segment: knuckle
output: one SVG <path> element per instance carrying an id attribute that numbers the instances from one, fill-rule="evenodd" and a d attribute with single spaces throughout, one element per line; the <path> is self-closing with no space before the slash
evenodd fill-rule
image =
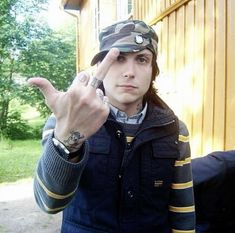
<path id="1" fill-rule="evenodd" d="M 70 89 L 66 94 L 66 98 L 70 99 L 68 100 L 72 100 L 76 98 L 77 98 L 77 94 L 76 90 L 72 89 Z"/>
<path id="2" fill-rule="evenodd" d="M 91 103 L 90 99 L 88 95 L 82 95 L 81 97 L 80 95 L 79 101 L 80 105 L 89 105 Z"/>

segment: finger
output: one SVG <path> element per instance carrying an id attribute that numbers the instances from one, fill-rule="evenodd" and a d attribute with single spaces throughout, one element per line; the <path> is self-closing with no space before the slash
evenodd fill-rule
<path id="1" fill-rule="evenodd" d="M 107 96 L 104 96 L 103 99 L 103 103 L 107 105 L 109 105 L 109 100 Z"/>
<path id="2" fill-rule="evenodd" d="M 103 103 L 104 94 L 102 90 L 100 89 L 96 89 L 96 94 L 101 100 Z"/>
<path id="3" fill-rule="evenodd" d="M 119 51 L 117 48 L 112 48 L 107 54 L 103 60 L 99 65 L 95 76 L 98 80 L 103 80 L 105 77 L 109 69 L 113 63 L 113 62 L 117 60 L 117 56 L 118 57 L 120 52 Z"/>
<path id="4" fill-rule="evenodd" d="M 88 73 L 84 71 L 82 72 L 81 72 L 78 74 L 77 75 L 73 81 L 72 85 L 77 85 L 82 83 L 82 84 L 86 86 L 88 84 L 90 77 Z"/>
<path id="5" fill-rule="evenodd" d="M 35 86 L 39 88 L 39 89 L 42 93 L 46 99 L 51 95 L 56 94 L 54 93 L 58 92 L 53 86 L 51 83 L 51 82 L 44 78 L 38 77 L 34 77 L 36 78 L 32 78 L 28 79 L 28 84 L 31 86 Z"/>

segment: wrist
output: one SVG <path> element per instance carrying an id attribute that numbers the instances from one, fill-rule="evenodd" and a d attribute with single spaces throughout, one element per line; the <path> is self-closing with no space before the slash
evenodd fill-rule
<path id="1" fill-rule="evenodd" d="M 69 151 L 67 147 L 60 141 L 58 140 L 54 137 L 52 139 L 54 145 L 57 149 L 59 153 L 64 159 L 69 161 L 73 161 L 73 160 L 77 162 L 77 161 L 79 158 L 81 153 L 80 153 L 79 149 L 75 151 Z M 79 146 L 81 147 L 83 145 Z"/>
<path id="2" fill-rule="evenodd" d="M 54 132 L 54 138 L 64 145 L 65 148 L 71 153 L 75 152 L 79 150 L 83 144 L 85 140 L 85 139 L 84 135 L 80 134 L 80 132 L 76 131 L 72 131 L 66 135 L 58 135 L 56 129 Z"/>

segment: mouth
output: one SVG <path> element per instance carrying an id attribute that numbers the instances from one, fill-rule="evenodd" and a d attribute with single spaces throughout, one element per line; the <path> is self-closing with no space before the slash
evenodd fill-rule
<path id="1" fill-rule="evenodd" d="M 128 89 L 135 89 L 138 87 L 130 84 L 120 84 L 122 85 L 117 85 L 117 87 Z"/>

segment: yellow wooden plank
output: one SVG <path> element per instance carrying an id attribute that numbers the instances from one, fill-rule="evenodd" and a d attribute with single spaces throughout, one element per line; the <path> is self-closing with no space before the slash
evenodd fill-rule
<path id="1" fill-rule="evenodd" d="M 197 4 L 195 6 L 195 39 L 196 37 L 195 50 L 194 68 L 196 75 L 193 90 L 192 108 L 193 114 L 193 124 L 191 142 L 192 151 L 195 156 L 202 155 L 202 141 L 201 134 L 202 136 L 202 131 L 203 99 L 203 89 L 204 71 L 203 73 L 204 67 L 204 0 L 197 0 Z"/>
<path id="2" fill-rule="evenodd" d="M 185 95 L 185 90 L 186 86 L 187 78 L 184 73 L 185 66 L 184 62 L 185 54 L 185 8 L 186 7 L 182 6 L 176 11 L 176 34 L 175 55 L 175 79 L 176 97 L 175 102 L 176 112 L 179 117 L 184 121 L 185 121 L 184 116 L 185 110 L 184 112 L 185 102 L 185 97 L 187 98 Z M 181 84 L 184 83 L 184 85 Z"/>
<path id="3" fill-rule="evenodd" d="M 235 11 L 235 1 L 233 0 L 228 0 L 227 3 L 227 80 L 226 111 L 226 140 L 225 149 L 235 149 L 235 142 L 234 138 L 235 132 L 235 71 L 234 67 L 235 55 L 235 43 L 234 45 L 235 37 L 235 25 L 234 27 L 235 17 L 234 13 Z"/>
<path id="4" fill-rule="evenodd" d="M 80 30 L 79 41 L 79 45 L 80 57 L 79 55 L 80 63 L 80 69 L 83 69 L 81 70 L 88 68 L 91 60 L 94 48 L 91 47 L 93 46 L 87 46 L 90 44 L 95 45 L 93 29 L 92 27 L 87 27 L 87 25 L 92 25 L 92 19 L 93 15 L 91 3 L 90 1 L 86 1 L 81 12 L 80 13 Z"/>
<path id="5" fill-rule="evenodd" d="M 139 16 L 138 14 L 139 18 L 139 19 L 143 20 L 143 14 L 142 10 L 143 6 L 142 5 L 142 1 L 139 1 L 138 8 L 139 6 Z"/>
<path id="6" fill-rule="evenodd" d="M 170 7 L 171 3 L 170 4 L 170 0 L 165 0 L 165 8 L 166 8 Z"/>
<path id="7" fill-rule="evenodd" d="M 176 44 L 176 26 L 175 24 L 176 20 L 176 16 L 174 11 L 169 17 L 169 26 L 168 24 L 169 30 L 169 36 L 170 40 L 167 42 L 169 42 L 168 59 L 168 73 L 173 83 L 175 83 L 175 64 L 176 56 L 175 52 Z"/>
<path id="8" fill-rule="evenodd" d="M 193 0 L 179 0 L 174 3 L 171 5 L 169 5 L 167 1 L 167 3 L 164 2 L 167 0 L 162 0 L 161 3 L 161 14 L 156 15 L 156 16 L 149 21 L 150 26 L 151 25 L 155 24 L 160 21 L 164 18 L 169 16 L 170 14 L 178 9 L 182 6 L 187 4 L 189 2 Z M 168 5 L 168 7 L 165 6 Z"/>
<path id="9" fill-rule="evenodd" d="M 194 24 L 194 19 L 195 15 L 194 10 L 194 2 L 192 1 L 185 6 L 186 9 L 185 16 L 186 25 L 185 23 L 185 59 L 184 76 L 186 77 L 184 82 L 185 86 L 184 95 L 185 93 L 185 103 L 184 112 L 185 112 L 184 116 L 185 122 L 188 128 L 190 134 L 190 136 L 192 132 L 193 114 L 192 104 L 193 96 L 193 85 L 195 77 L 194 64 L 194 52 L 195 40 L 194 29 L 195 31 Z"/>
<path id="10" fill-rule="evenodd" d="M 161 11 L 161 2 L 164 0 L 158 0 L 160 1 L 152 0 L 155 2 L 156 6 L 156 15 L 160 15 Z"/>
<path id="11" fill-rule="evenodd" d="M 165 3 L 166 5 L 166 0 L 160 0 L 160 5 L 161 3 L 160 8 L 162 13 L 166 8 L 166 6 Z"/>
<path id="12" fill-rule="evenodd" d="M 215 88 L 214 111 L 214 123 L 213 146 L 213 150 L 224 150 L 225 140 L 225 109 L 226 97 L 225 93 L 226 75 L 226 21 L 226 5 L 225 1 L 216 0 L 216 9 L 215 28 L 216 32 L 215 36 L 216 40 L 215 68 Z"/>
<path id="13" fill-rule="evenodd" d="M 168 54 L 169 46 L 169 41 L 168 28 L 168 24 L 169 20 L 167 16 L 166 18 L 163 19 L 162 24 L 162 35 L 160 43 L 161 45 L 161 64 L 162 72 L 164 72 L 165 73 L 168 69 L 168 60 L 169 52 Z"/>
<path id="14" fill-rule="evenodd" d="M 205 46 L 204 51 L 205 55 L 204 72 L 205 72 L 204 77 L 204 83 L 203 116 L 203 132 L 202 136 L 203 148 L 203 154 L 207 154 L 213 151 L 213 131 L 214 97 L 214 77 L 215 47 L 215 13 L 214 0 L 206 0 L 205 3 Z"/>

